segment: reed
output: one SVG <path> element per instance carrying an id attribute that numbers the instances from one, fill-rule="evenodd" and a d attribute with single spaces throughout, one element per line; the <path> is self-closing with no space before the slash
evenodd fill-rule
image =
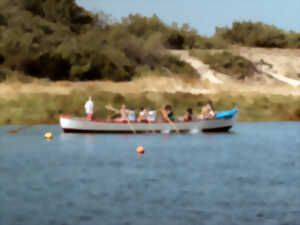
<path id="1" fill-rule="evenodd" d="M 166 104 L 169 104 L 173 106 L 176 117 L 183 116 L 188 107 L 192 107 L 196 115 L 200 113 L 202 106 L 206 104 L 209 99 L 212 100 L 217 111 L 230 109 L 237 105 L 240 107 L 239 121 L 300 121 L 300 97 L 269 95 L 270 96 L 260 95 L 249 96 L 239 95 L 230 95 L 225 93 L 213 95 L 196 95 L 180 93 L 171 94 L 148 92 L 139 95 L 133 94 L 120 94 L 107 92 L 95 91 L 91 93 L 80 91 L 75 91 L 68 95 L 44 94 L 22 94 L 13 99 L 0 99 L 0 125 L 15 124 L 33 124 L 39 121 L 45 121 L 45 123 L 53 124 L 57 123 L 60 114 L 70 114 L 76 116 L 85 116 L 83 106 L 89 95 L 92 95 L 95 105 L 95 117 L 100 118 L 106 118 L 108 113 L 104 106 L 111 102 L 116 107 L 120 107 L 123 102 L 129 107 L 133 107 L 138 111 L 140 107 L 149 108 L 153 107 L 157 109 Z"/>

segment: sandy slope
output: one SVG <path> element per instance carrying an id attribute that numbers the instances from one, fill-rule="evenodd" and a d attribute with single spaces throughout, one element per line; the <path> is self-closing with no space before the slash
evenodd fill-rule
<path id="1" fill-rule="evenodd" d="M 256 66 L 257 70 L 261 72 L 256 78 L 259 78 L 260 81 L 264 80 L 270 82 L 270 78 L 291 86 L 296 87 L 300 86 L 300 51 L 296 50 L 290 50 L 266 49 L 254 48 L 234 47 L 228 50 L 240 55 L 244 57 L 253 62 Z M 213 83 L 218 84 L 228 83 L 233 81 L 227 75 L 219 73 L 213 70 L 207 65 L 201 61 L 189 55 L 188 51 L 181 50 L 183 51 L 168 51 L 172 54 L 180 57 L 180 59 L 190 64 L 199 74 L 202 79 L 206 79 Z"/>
<path id="2" fill-rule="evenodd" d="M 286 84 L 296 87 L 300 86 L 300 50 L 294 49 L 274 49 L 254 48 L 238 47 L 234 47 L 233 51 L 248 59 L 257 65 L 258 69 L 261 70 L 271 77 L 280 81 Z"/>
<path id="3" fill-rule="evenodd" d="M 180 59 L 190 64 L 199 74 L 201 79 L 206 79 L 212 83 L 217 84 L 223 84 L 224 82 L 216 76 L 218 74 L 224 78 L 226 76 L 223 74 L 221 74 L 209 68 L 209 66 L 205 64 L 201 61 L 189 55 L 188 51 L 172 50 L 173 51 L 168 51 L 172 54 L 180 57 Z"/>
<path id="4" fill-rule="evenodd" d="M 76 90 L 89 92 L 94 91 L 105 91 L 119 93 L 128 93 L 155 92 L 164 92 L 171 93 L 180 92 L 196 94 L 214 94 L 226 92 L 233 94 L 267 94 L 290 95 L 300 96 L 300 50 L 291 50 L 265 49 L 255 48 L 233 47 L 230 51 L 243 56 L 249 59 L 256 65 L 257 69 L 260 73 L 255 75 L 253 79 L 241 81 L 234 80 L 227 75 L 216 72 L 199 60 L 189 56 L 188 51 L 171 51 L 171 54 L 177 55 L 183 60 L 191 64 L 199 72 L 199 80 L 187 80 L 181 79 L 175 76 L 158 76 L 154 74 L 148 74 L 139 79 L 128 82 L 95 81 L 91 82 L 51 82 L 43 80 L 34 80 L 33 82 L 21 83 L 16 81 L 0 83 L 0 97 L 13 98 L 20 94 L 45 93 L 67 95 Z"/>

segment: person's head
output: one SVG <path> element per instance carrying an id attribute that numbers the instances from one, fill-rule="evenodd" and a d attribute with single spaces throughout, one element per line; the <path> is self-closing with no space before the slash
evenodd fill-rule
<path id="1" fill-rule="evenodd" d="M 188 108 L 187 111 L 187 112 L 192 115 L 193 113 L 193 112 L 192 108 Z"/>
<path id="2" fill-rule="evenodd" d="M 172 111 L 172 109 L 171 105 L 166 105 L 165 108 L 166 111 Z"/>
<path id="3" fill-rule="evenodd" d="M 92 96 L 90 96 L 87 98 L 91 101 L 92 100 Z"/>
<path id="4" fill-rule="evenodd" d="M 144 107 L 142 107 L 141 106 L 140 111 L 144 111 Z"/>
<path id="5" fill-rule="evenodd" d="M 126 109 L 126 105 L 124 104 L 122 104 L 121 108 L 124 109 Z"/>
<path id="6" fill-rule="evenodd" d="M 213 110 L 214 112 L 214 107 L 212 101 L 210 100 L 209 99 L 208 104 L 210 108 L 210 110 Z"/>

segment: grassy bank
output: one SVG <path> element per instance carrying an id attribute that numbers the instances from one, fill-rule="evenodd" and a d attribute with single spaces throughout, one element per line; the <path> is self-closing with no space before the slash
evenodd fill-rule
<path id="1" fill-rule="evenodd" d="M 95 114 L 97 118 L 105 118 L 108 114 L 104 107 L 108 102 L 117 107 L 124 103 L 129 107 L 137 108 L 143 106 L 147 108 L 153 107 L 158 108 L 166 104 L 171 104 L 175 109 L 176 116 L 182 116 L 187 107 L 192 107 L 196 113 L 200 113 L 202 107 L 210 98 L 214 103 L 216 110 L 225 110 L 230 109 L 237 105 L 240 107 L 239 121 L 300 121 L 300 97 L 284 96 L 277 96 L 249 95 L 245 96 L 241 95 L 230 95 L 226 93 L 214 95 L 196 95 L 179 93 L 173 94 L 168 94 L 148 92 L 139 95 L 133 94 L 119 94 L 107 92 L 93 91 L 92 94 L 95 105 Z M 60 114 L 69 114 L 77 116 L 84 116 L 83 106 L 88 96 L 88 92 L 78 91 L 74 91 L 68 95 L 46 94 L 25 94 L 19 95 L 15 98 L 11 99 L 1 99 L 0 104 L 0 125 L 13 124 L 49 123 L 54 124 L 58 122 L 58 118 Z"/>

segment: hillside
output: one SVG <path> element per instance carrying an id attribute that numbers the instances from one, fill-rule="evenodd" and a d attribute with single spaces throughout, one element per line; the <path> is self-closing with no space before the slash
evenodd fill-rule
<path id="1" fill-rule="evenodd" d="M 258 67 L 252 63 L 257 63 L 257 59 L 251 58 L 248 53 L 236 55 L 232 54 L 231 46 L 242 46 L 268 48 L 300 48 L 300 34 L 291 31 L 287 32 L 266 24 L 247 22 L 234 22 L 231 28 L 217 28 L 214 37 L 205 37 L 198 34 L 196 30 L 185 24 L 180 27 L 175 23 L 170 26 L 166 24 L 155 15 L 151 17 L 146 17 L 139 15 L 131 15 L 116 22 L 104 13 L 96 14 L 87 11 L 76 4 L 74 0 L 62 0 L 58 1 L 48 0 L 1 0 L 0 5 L 0 81 L 6 80 L 13 74 L 19 73 L 39 78 L 45 78 L 56 81 L 61 80 L 79 81 L 96 80 L 128 81 L 142 77 L 146 74 L 153 74 L 165 76 L 188 77 L 193 79 L 198 77 L 198 66 L 205 70 L 206 65 L 196 65 L 200 63 L 184 59 L 165 50 L 208 50 L 212 52 L 218 49 L 229 49 L 230 53 L 226 52 L 218 55 L 205 55 L 201 62 L 210 65 L 210 70 L 206 73 L 201 72 L 203 78 L 207 78 L 214 83 L 219 82 L 223 74 L 230 73 L 230 79 L 243 80 L 254 77 L 261 78 L 257 73 Z M 281 71 L 276 68 L 276 72 L 264 68 L 258 69 L 273 79 L 296 86 L 298 83 L 282 76 L 287 76 L 292 79 L 297 79 L 298 73 Z M 217 71 L 219 78 L 213 75 Z"/>
<path id="2" fill-rule="evenodd" d="M 273 85 L 277 86 L 281 85 L 285 85 L 293 87 L 300 87 L 300 50 L 294 49 L 276 49 L 254 48 L 234 46 L 225 50 L 201 50 L 189 52 L 185 51 L 171 51 L 169 52 L 180 57 L 180 59 L 190 64 L 198 73 L 201 79 L 207 80 L 215 84 L 221 84 L 238 83 L 247 83 L 250 85 Z M 230 59 L 230 57 L 237 57 L 241 59 L 235 61 Z M 208 61 L 205 57 L 208 55 L 209 57 Z M 238 63 L 239 67 L 233 63 Z M 217 55 L 220 57 L 215 57 Z"/>
<path id="3" fill-rule="evenodd" d="M 195 31 L 186 25 L 180 28 L 176 26 L 172 27 L 166 25 L 155 15 L 149 18 L 138 15 L 131 15 L 117 23 L 111 23 L 107 15 L 102 15 L 93 14 L 76 5 L 75 0 L 62 0 L 58 1 L 48 0 L 37 1 L 33 0 L 1 0 L 0 5 L 0 79 L 4 80 L 14 71 L 41 78 L 48 78 L 52 80 L 97 80 L 101 79 L 119 81 L 131 80 L 134 76 L 138 76 L 145 71 L 162 71 L 166 68 L 176 74 L 183 73 L 194 74 L 193 69 L 176 58 L 162 53 L 165 48 L 175 48 L 180 49 L 193 47 L 197 43 L 203 39 Z"/>

